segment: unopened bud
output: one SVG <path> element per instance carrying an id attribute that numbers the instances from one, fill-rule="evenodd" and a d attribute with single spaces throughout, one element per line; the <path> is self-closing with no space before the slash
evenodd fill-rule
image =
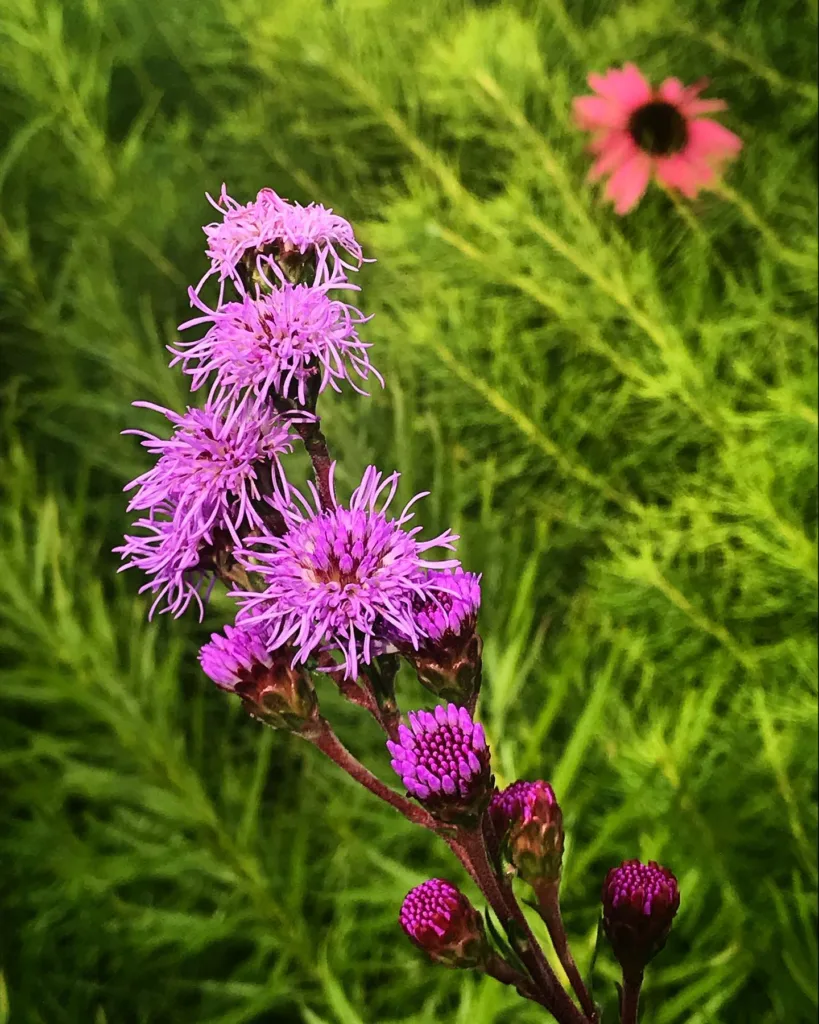
<path id="1" fill-rule="evenodd" d="M 199 657 L 203 670 L 218 686 L 240 696 L 249 713 L 272 727 L 301 732 L 318 718 L 318 702 L 310 676 L 302 666 L 292 666 L 294 651 L 285 647 L 268 652 L 262 629 L 252 626 L 231 627 L 227 625 L 224 634 L 213 633 L 210 641 L 201 648 Z"/>
<path id="2" fill-rule="evenodd" d="M 448 882 L 437 878 L 426 881 L 409 892 L 405 898 L 399 916 L 399 923 L 412 942 L 437 962 L 453 968 L 474 968 L 486 963 L 490 950 L 481 916 L 462 893 Z"/>
<path id="3" fill-rule="evenodd" d="M 494 832 L 501 852 L 517 874 L 532 886 L 539 887 L 546 884 L 556 884 L 560 877 L 564 844 L 562 813 L 551 785 L 541 780 L 530 782 L 519 780 L 493 796 L 489 809 Z"/>
<path id="4" fill-rule="evenodd" d="M 640 976 L 644 968 L 664 946 L 680 903 L 678 884 L 672 872 L 653 861 L 645 865 L 634 858 L 609 871 L 604 882 L 602 893 L 604 929 L 626 979 Z"/>

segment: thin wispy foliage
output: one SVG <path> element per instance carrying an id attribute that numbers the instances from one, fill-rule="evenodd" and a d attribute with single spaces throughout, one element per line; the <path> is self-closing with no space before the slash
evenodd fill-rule
<path id="1" fill-rule="evenodd" d="M 518 777 L 549 779 L 566 813 L 564 912 L 581 971 L 593 961 L 600 889 L 608 867 L 629 856 L 673 867 L 683 899 L 674 930 L 644 989 L 645 1018 L 659 1024 L 766 1024 L 813 1019 L 817 1011 L 817 668 L 816 1 L 736 5 L 710 0 L 505 0 L 342 0 L 306 6 L 298 1 L 7 0 L 0 15 L 0 353 L 3 395 L 0 530 L 0 1021 L 366 1024 L 515 1024 L 539 1018 L 508 989 L 427 964 L 402 938 L 396 916 L 406 891 L 430 876 L 448 877 L 476 898 L 438 844 L 380 806 L 294 739 L 266 732 L 203 676 L 195 652 L 226 616 L 217 596 L 204 618 L 146 622 L 147 607 L 111 552 L 127 527 L 122 487 L 150 465 L 126 426 L 154 431 L 157 416 L 130 401 L 184 409 L 189 381 L 165 368 L 190 310 L 186 293 L 209 269 L 201 227 L 224 180 L 241 203 L 268 186 L 296 202 L 320 201 L 350 221 L 369 256 L 354 281 L 366 288 L 366 342 L 387 387 L 322 395 L 321 412 L 346 495 L 371 463 L 402 473 L 398 501 L 425 489 L 424 528 L 458 532 L 464 568 L 483 573 L 480 629 L 485 641 L 482 710 L 499 785 Z M 590 160 L 572 120 L 572 99 L 587 92 L 586 75 L 633 60 L 652 81 L 709 79 L 744 147 L 720 186 L 690 203 L 655 186 L 626 218 L 617 217 L 586 178 Z M 380 737 L 325 688 L 345 743 L 391 778 Z M 594 970 L 595 997 L 612 1013 L 616 964 L 602 950 Z M 424 698 L 408 675 L 398 684 L 417 706 Z M 200 293 L 212 307 L 219 293 L 215 278 Z"/>

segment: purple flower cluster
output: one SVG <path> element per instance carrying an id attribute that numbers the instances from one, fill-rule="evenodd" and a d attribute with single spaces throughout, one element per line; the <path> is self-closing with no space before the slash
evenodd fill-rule
<path id="1" fill-rule="evenodd" d="M 169 346 L 172 366 L 180 365 L 194 391 L 209 388 L 204 408 L 190 408 L 183 414 L 138 402 L 166 416 L 173 428 L 169 439 L 136 430 L 155 464 L 125 488 L 133 493 L 127 510 L 141 514 L 119 551 L 125 568 L 138 567 L 150 577 L 143 588 L 154 593 L 153 607 L 179 615 L 195 600 L 202 616 L 204 602 L 216 577 L 230 583 L 238 608 L 235 630 L 204 645 L 202 665 L 219 686 L 234 686 L 239 665 L 244 672 L 278 650 L 291 650 L 294 666 L 330 652 L 341 653 L 346 678 L 357 680 L 361 666 L 399 642 L 414 652 L 474 619 L 480 597 L 477 578 L 463 572 L 456 557 L 429 560 L 433 549 L 453 551 L 456 538 L 449 530 L 430 540 L 420 538 L 421 527 L 411 523 L 418 494 L 397 515 L 388 514 L 400 477 L 368 467 L 346 506 L 336 498 L 329 453 L 319 467 L 310 444 L 325 444 L 315 412 L 316 399 L 327 387 L 339 392 L 345 382 L 358 392 L 369 378 L 384 381 L 369 359 L 370 344 L 359 339 L 358 328 L 370 318 L 338 298 L 339 292 L 358 290 L 344 275 L 365 261 L 349 223 L 319 204 L 300 206 L 265 188 L 245 206 L 231 198 L 224 187 L 217 201 L 208 197 L 221 219 L 205 227 L 211 268 L 189 295 L 199 314 L 179 329 L 206 328 L 203 337 Z M 306 497 L 286 478 L 282 460 L 300 439 L 313 459 L 319 488 L 310 483 Z M 199 294 L 212 276 L 219 280 L 219 301 L 214 309 Z"/>
<path id="2" fill-rule="evenodd" d="M 201 313 L 179 329 L 206 327 L 203 337 L 168 347 L 195 392 L 207 384 L 205 407 L 179 413 L 145 402 L 135 404 L 163 415 L 170 424 L 170 438 L 135 430 L 154 465 L 127 485 L 136 528 L 118 549 L 123 566 L 143 570 L 156 608 L 179 615 L 195 602 L 201 615 L 214 582 L 222 581 L 237 604 L 235 623 L 212 635 L 198 653 L 202 671 L 220 688 L 234 695 L 254 719 L 303 737 L 384 802 L 445 839 L 488 900 L 516 955 L 507 960 L 489 945 L 481 916 L 459 889 L 436 877 L 408 892 L 398 918 L 406 934 L 437 963 L 487 973 L 548 1010 L 562 1024 L 596 1024 L 600 1016 L 568 949 L 558 901 L 564 844 L 563 815 L 549 783 L 518 781 L 497 792 L 484 728 L 472 718 L 481 686 L 483 641 L 476 629 L 481 599 L 480 576 L 464 571 L 454 554 L 457 537 L 448 529 L 428 540 L 414 519 L 423 491 L 392 513 L 400 478 L 369 465 L 345 505 L 336 495 L 335 469 L 316 409 L 320 393 L 348 384 L 358 393 L 371 376 L 384 385 L 357 330 L 368 318 L 332 292 L 357 290 L 344 276 L 365 260 L 348 222 L 316 203 L 303 208 L 265 188 L 246 206 L 230 198 L 223 187 L 218 201 L 210 200 L 222 219 L 205 227 L 211 268 L 188 296 Z M 603 926 L 624 971 L 623 1005 L 636 1009 L 643 966 L 662 948 L 680 902 L 675 876 L 655 863 L 628 862 L 608 873 L 603 889 Z M 370 713 L 386 734 L 391 764 L 407 793 L 395 792 L 351 755 L 321 712 L 312 673 L 329 672 L 343 697 Z M 537 943 L 507 879 L 511 873 L 530 885 L 580 1009 L 562 988 Z M 403 725 L 394 685 L 401 658 L 410 664 L 422 686 L 446 703 L 411 713 Z M 301 491 L 286 477 L 284 461 L 301 444 L 315 476 Z M 219 303 L 211 309 L 199 294 L 211 277 L 218 279 Z M 229 283 L 236 295 L 224 300 Z"/>
<path id="3" fill-rule="evenodd" d="M 677 881 L 671 872 L 654 861 L 644 864 L 635 859 L 624 862 L 619 866 L 610 870 L 604 883 L 603 894 L 604 906 L 611 916 L 621 907 L 627 907 L 647 917 L 654 913 L 665 914 L 673 907 L 672 916 L 676 911 L 679 901 Z"/>
<path id="4" fill-rule="evenodd" d="M 418 538 L 420 527 L 405 528 L 415 514 L 409 510 L 422 495 L 417 495 L 395 519 L 385 513 L 396 493 L 399 475 L 395 473 L 385 478 L 373 467 L 368 467 L 347 508 L 339 506 L 333 490 L 333 509 L 323 509 L 311 484 L 313 505 L 292 487 L 288 503 L 277 503 L 288 530 L 280 536 L 250 537 L 236 555 L 243 567 L 259 574 L 267 587 L 261 592 L 238 590 L 233 592 L 240 605 L 237 622 L 262 623 L 268 628 L 271 649 L 290 642 L 297 650 L 297 660 L 303 662 L 318 649 L 338 649 L 343 654 L 346 677 L 357 678 L 360 660 L 367 664 L 381 649 L 379 637 L 392 628 L 417 645 L 421 634 L 415 619 L 414 601 L 427 599 L 431 593 L 430 575 L 425 571 L 432 566 L 456 567 L 455 558 L 431 563 L 424 556 L 431 548 L 453 549 L 456 537 L 448 531 L 426 542 Z M 329 476 L 332 490 L 334 465 Z"/>
<path id="5" fill-rule="evenodd" d="M 676 878 L 670 870 L 651 860 L 646 865 L 633 858 L 608 871 L 602 890 L 603 926 L 616 957 L 620 963 L 627 981 L 640 978 L 645 967 L 664 946 L 680 904 L 680 894 Z"/>
<path id="6" fill-rule="evenodd" d="M 489 950 L 481 917 L 464 894 L 444 879 L 434 878 L 426 881 L 411 890 L 404 899 L 399 915 L 399 922 L 406 935 L 435 961 L 451 967 L 476 967 L 484 960 Z"/>
<path id="7" fill-rule="evenodd" d="M 126 431 L 143 437 L 142 445 L 157 459 L 155 465 L 124 488 L 137 491 L 130 500 L 128 510 L 148 513 L 133 524 L 144 532 L 125 538 L 125 544 L 116 549 L 126 562 L 121 568 L 139 567 L 153 578 L 143 587 L 157 594 L 151 613 L 161 604 L 178 616 L 196 599 L 202 615 L 201 586 L 217 549 L 239 544 L 241 529 L 263 527 L 262 496 L 274 494 L 287 487 L 279 457 L 292 451 L 293 439 L 287 419 L 260 405 L 189 408 L 183 415 L 146 403 L 135 403 L 163 414 L 175 428 L 169 440 L 141 431 Z"/>
<path id="8" fill-rule="evenodd" d="M 181 330 L 207 323 L 212 325 L 203 338 L 169 348 L 173 355 L 172 366 L 179 362 L 190 377 L 195 391 L 213 374 L 210 396 L 220 401 L 246 393 L 263 402 L 271 395 L 292 399 L 304 407 L 308 400 L 307 389 L 313 379 L 317 380 L 319 394 L 328 387 L 341 392 L 340 382 L 347 381 L 356 392 L 367 395 L 354 378 L 366 381 L 372 374 L 383 387 L 383 379 L 368 359 L 369 344 L 360 340 L 356 328 L 369 320 L 358 309 L 328 296 L 329 287 L 353 289 L 353 285 L 337 281 L 319 287 L 284 282 L 267 293 L 223 304 L 211 311 L 191 289 L 191 302 L 205 313 L 180 325 Z"/>
<path id="9" fill-rule="evenodd" d="M 440 705 L 432 712 L 422 710 L 409 713 L 409 727 L 402 724 L 398 731 L 398 741 L 387 741 L 387 747 L 392 757 L 391 766 L 410 793 L 444 820 L 480 816 L 489 801 L 492 783 L 489 766 L 489 753 L 483 726 L 473 721 L 468 709 L 451 703 L 446 707 Z"/>
<path id="10" fill-rule="evenodd" d="M 481 598 L 480 577 L 459 568 L 449 571 L 442 571 L 438 567 L 428 573 L 428 581 L 432 592 L 423 601 L 416 601 L 415 609 L 416 621 L 420 630 L 432 643 L 441 643 L 448 635 L 456 636 L 474 629 Z"/>
<path id="11" fill-rule="evenodd" d="M 212 633 L 210 641 L 201 648 L 199 655 L 200 664 L 206 675 L 221 688 L 232 691 L 241 682 L 245 680 L 261 667 L 271 668 L 273 659 L 269 650 L 264 630 L 256 626 L 234 627 L 226 624 L 224 634 Z"/>
<path id="12" fill-rule="evenodd" d="M 229 196 L 223 183 L 218 201 L 207 195 L 208 200 L 222 219 L 204 226 L 211 267 L 196 288 L 197 293 L 207 279 L 216 274 L 221 285 L 230 278 L 240 292 L 244 292 L 244 285 L 238 270 L 240 263 L 250 255 L 254 266 L 270 267 L 273 262 L 272 256 L 292 252 L 304 255 L 312 252 L 316 263 L 316 284 L 344 278 L 344 270 L 357 270 L 365 260 L 350 223 L 318 203 L 312 203 L 305 207 L 285 200 L 270 188 L 261 189 L 255 201 L 242 205 Z"/>

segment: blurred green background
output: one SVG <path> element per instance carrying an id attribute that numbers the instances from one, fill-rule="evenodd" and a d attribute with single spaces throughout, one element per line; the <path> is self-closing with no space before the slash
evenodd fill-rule
<path id="1" fill-rule="evenodd" d="M 125 426 L 158 424 L 129 403 L 140 398 L 181 409 L 187 393 L 164 348 L 187 313 L 186 287 L 204 272 L 205 191 L 227 186 L 244 203 L 265 185 L 301 202 L 320 200 L 351 220 L 373 263 L 359 275 L 361 308 L 376 315 L 365 331 L 388 387 L 371 398 L 327 396 L 322 409 L 345 491 L 368 462 L 403 472 L 402 494 L 430 488 L 421 517 L 427 530 L 455 527 L 466 567 L 484 574 L 485 691 L 481 701 L 499 779 L 550 778 L 564 807 L 569 835 L 564 910 L 582 969 L 592 958 L 600 881 L 609 865 L 633 854 L 667 862 L 681 879 L 683 905 L 669 945 L 648 978 L 644 1020 L 656 1024 L 813 1021 L 817 1012 L 816 333 L 816 0 L 734 3 L 711 0 L 313 0 L 5 0 L 0 17 L 0 340 L 3 371 L 0 564 L 0 1021 L 86 1024 L 288 1022 L 310 1024 L 509 1024 L 544 1019 L 501 986 L 427 964 L 398 931 L 395 912 L 406 889 L 434 873 L 469 885 L 442 846 L 381 808 L 300 742 L 262 730 L 198 673 L 196 648 L 229 611 L 218 599 L 201 625 L 192 618 L 148 624 L 136 573 L 116 578 L 113 548 L 127 524 L 121 487 L 147 465 Z M 632 59 L 652 77 L 710 78 L 746 148 L 720 191 L 683 206 L 657 190 L 621 221 L 584 185 L 588 159 L 568 113 L 588 74 Z M 352 749 L 390 777 L 382 744 L 371 725 L 327 694 L 325 703 Z M 595 991 L 612 1015 L 614 964 L 601 956 Z M 426 699 L 407 678 L 401 696 L 411 706 Z"/>

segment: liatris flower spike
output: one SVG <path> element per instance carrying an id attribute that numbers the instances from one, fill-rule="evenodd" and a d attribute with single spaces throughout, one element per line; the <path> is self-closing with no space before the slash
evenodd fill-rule
<path id="1" fill-rule="evenodd" d="M 405 898 L 399 916 L 400 925 L 411 941 L 436 962 L 455 968 L 474 968 L 485 962 L 490 951 L 480 914 L 457 888 L 444 880 L 435 878 L 424 882 L 410 891 Z"/>
<path id="2" fill-rule="evenodd" d="M 312 203 L 306 207 L 286 201 L 270 188 L 261 189 L 255 200 L 243 206 L 229 196 L 224 183 L 218 200 L 206 197 L 222 218 L 203 227 L 208 243 L 207 254 L 211 261 L 210 269 L 196 288 L 197 293 L 208 278 L 217 274 L 220 284 L 220 305 L 222 301 L 225 280 L 232 280 L 240 294 L 247 292 L 257 270 L 275 266 L 282 275 L 294 283 L 310 272 L 315 284 L 344 280 L 344 270 L 357 270 L 364 261 L 361 248 L 348 221 L 318 203 Z"/>
<path id="3" fill-rule="evenodd" d="M 564 845 L 564 836 L 562 814 L 551 785 L 540 780 L 534 782 L 518 781 L 493 796 L 488 810 L 501 851 L 515 872 L 527 882 L 537 888 L 547 884 L 557 884 L 560 877 Z"/>
<path id="4" fill-rule="evenodd" d="M 396 492 L 399 474 L 384 478 L 373 466 L 367 469 L 347 508 L 338 505 L 333 487 L 334 463 L 329 480 L 333 507 L 322 511 L 317 493 L 311 489 L 315 508 L 294 488 L 290 489 L 289 504 L 277 504 L 288 529 L 280 536 L 251 537 L 235 556 L 248 572 L 258 573 L 267 588 L 261 592 L 241 589 L 231 592 L 241 605 L 237 620 L 248 624 L 261 623 L 268 627 L 271 650 L 287 642 L 297 650 L 297 660 L 302 663 L 319 650 L 336 650 L 344 657 L 345 677 L 356 679 L 362 662 L 367 665 L 381 650 L 382 622 L 418 643 L 413 606 L 414 598 L 426 598 L 431 588 L 425 570 L 434 566 L 457 567 L 455 558 L 432 563 L 424 557 L 431 548 L 453 548 L 456 537 L 447 531 L 432 540 L 422 541 L 417 538 L 421 527 L 405 528 L 414 515 L 409 509 L 422 495 L 416 495 L 395 520 L 387 517 L 386 511 Z"/>
<path id="5" fill-rule="evenodd" d="M 634 64 L 627 64 L 622 70 L 612 69 L 604 74 L 591 74 L 587 80 L 596 95 L 579 97 L 574 102 L 574 117 L 579 129 L 593 133 L 589 149 L 598 156 L 589 174 L 592 181 L 610 175 L 605 194 L 615 205 L 615 212 L 622 215 L 632 209 L 644 194 L 652 177 L 689 198 L 695 198 L 699 190 L 713 185 L 724 163 L 737 155 L 743 146 L 736 135 L 717 122 L 702 115 L 724 110 L 727 106 L 722 100 L 698 98 L 707 81 L 686 87 L 677 78 L 667 78 L 657 89 L 653 88 Z"/>
<path id="6" fill-rule="evenodd" d="M 490 800 L 493 782 L 490 772 L 490 758 L 483 727 L 473 721 L 468 709 L 450 703 L 446 708 L 439 705 L 433 713 L 421 710 L 409 713 L 409 726 L 400 725 L 398 742 L 386 741 L 392 757 L 391 765 L 408 791 L 442 822 L 473 826 L 478 823 Z"/>
<path id="7" fill-rule="evenodd" d="M 627 981 L 640 978 L 645 967 L 664 946 L 680 903 L 680 896 L 676 879 L 671 871 L 651 860 L 647 865 L 635 859 L 626 861 L 609 871 L 604 882 L 602 893 L 604 930 Z"/>
<path id="8" fill-rule="evenodd" d="M 202 670 L 220 689 L 239 697 L 252 718 L 306 741 L 354 781 L 406 819 L 443 839 L 485 898 L 494 915 L 486 919 L 496 945 L 491 945 L 479 911 L 450 883 L 433 878 L 409 892 L 400 911 L 401 928 L 437 963 L 482 971 L 544 1009 L 559 1024 L 598 1024 L 599 1016 L 569 950 L 557 900 L 563 848 L 562 814 L 548 783 L 518 782 L 497 794 L 484 729 L 472 716 L 481 680 L 481 640 L 476 630 L 481 578 L 461 568 L 451 530 L 424 541 L 414 519 L 419 493 L 399 512 L 388 514 L 400 479 L 369 466 L 345 506 L 335 494 L 335 467 L 315 408 L 319 393 L 379 376 L 369 363 L 368 346 L 356 336 L 363 315 L 329 295 L 331 289 L 352 289 L 344 275 L 364 259 L 348 223 L 323 207 L 291 205 L 267 188 L 243 207 L 223 191 L 216 206 L 222 219 L 206 227 L 211 275 L 220 281 L 220 302 L 214 310 L 190 293 L 203 315 L 183 326 L 208 325 L 204 338 L 171 349 L 196 388 L 209 384 L 207 404 L 178 413 L 152 406 L 173 424 L 169 440 L 138 431 L 156 464 L 128 485 L 137 531 L 119 548 L 125 567 L 143 569 L 156 607 L 179 615 L 194 601 L 201 612 L 215 582 L 225 583 L 238 606 L 235 622 L 214 633 L 198 653 Z M 604 891 L 604 925 L 624 969 L 622 1024 L 635 1024 L 641 969 L 663 944 L 679 899 L 671 872 L 634 861 L 609 874 Z M 327 672 L 350 705 L 365 709 L 385 735 L 392 767 L 406 791 L 387 785 L 346 748 L 320 710 L 312 674 Z M 580 1005 L 564 989 L 536 937 L 502 866 L 504 860 L 535 889 L 541 915 Z M 401 716 L 394 685 L 401 659 L 411 663 L 424 687 L 452 702 Z M 304 493 L 285 476 L 282 460 L 298 443 L 309 458 L 313 477 Z M 239 300 L 223 303 L 225 283 L 234 284 Z"/>
<path id="9" fill-rule="evenodd" d="M 214 633 L 200 651 L 199 658 L 203 671 L 221 688 L 238 694 L 251 715 L 274 727 L 300 731 L 317 721 L 318 705 L 315 690 L 309 675 L 300 667 L 292 667 L 293 651 L 286 648 L 273 652 L 269 651 L 264 629 L 257 627 L 233 627 L 226 625 L 223 634 Z"/>

